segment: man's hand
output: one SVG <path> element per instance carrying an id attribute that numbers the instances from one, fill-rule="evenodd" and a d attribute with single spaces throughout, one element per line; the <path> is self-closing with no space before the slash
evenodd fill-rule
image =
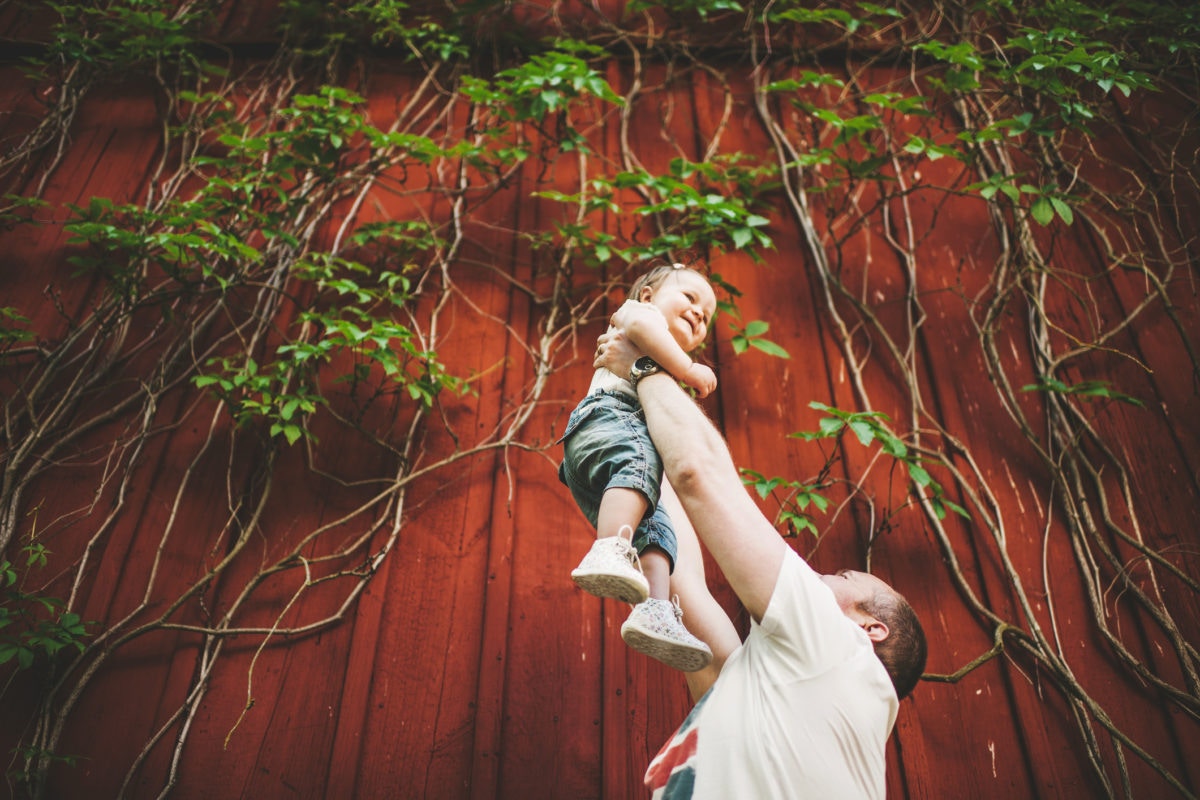
<path id="1" fill-rule="evenodd" d="M 597 348 L 593 364 L 595 368 L 604 367 L 620 377 L 627 377 L 630 373 L 634 362 L 642 354 L 632 342 L 618 329 L 601 335 L 598 339 Z"/>

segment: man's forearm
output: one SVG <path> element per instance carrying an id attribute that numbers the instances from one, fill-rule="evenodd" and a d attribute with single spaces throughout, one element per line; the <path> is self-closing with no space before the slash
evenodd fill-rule
<path id="1" fill-rule="evenodd" d="M 682 499 L 688 494 L 699 491 L 699 487 L 684 489 L 681 483 L 692 487 L 700 479 L 712 480 L 722 470 L 733 471 L 736 476 L 731 457 L 723 439 L 711 421 L 670 375 L 660 375 L 643 378 L 638 385 L 639 399 L 644 410 L 652 438 L 663 460 L 666 473 Z"/>

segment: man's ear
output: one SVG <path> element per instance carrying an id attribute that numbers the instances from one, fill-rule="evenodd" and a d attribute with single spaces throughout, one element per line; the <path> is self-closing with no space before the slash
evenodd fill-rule
<path id="1" fill-rule="evenodd" d="M 873 617 L 869 617 L 860 623 L 861 626 L 868 635 L 869 639 L 874 643 L 878 643 L 886 640 L 890 633 L 888 626 L 884 623 Z"/>

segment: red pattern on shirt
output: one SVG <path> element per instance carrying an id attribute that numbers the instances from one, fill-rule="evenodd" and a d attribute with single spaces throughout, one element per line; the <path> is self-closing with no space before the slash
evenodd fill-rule
<path id="1" fill-rule="evenodd" d="M 645 785 L 653 791 L 665 787 L 675 770 L 686 765 L 697 753 L 699 730 L 694 727 L 681 738 L 678 733 L 667 741 L 648 767 L 645 777 Z"/>

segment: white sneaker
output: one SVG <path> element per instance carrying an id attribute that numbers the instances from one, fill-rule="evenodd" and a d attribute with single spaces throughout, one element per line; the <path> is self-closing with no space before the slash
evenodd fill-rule
<path id="1" fill-rule="evenodd" d="M 645 601 L 649 593 L 648 582 L 641 569 L 637 553 L 630 541 L 634 530 L 629 526 L 622 526 L 617 536 L 597 539 L 577 568 L 572 571 L 571 577 L 578 586 L 588 592 L 599 597 L 611 597 L 635 605 Z M 629 530 L 629 539 L 621 534 Z"/>
<path id="2" fill-rule="evenodd" d="M 691 634 L 682 624 L 682 613 L 677 597 L 670 601 L 651 598 L 636 606 L 622 626 L 621 631 L 622 638 L 630 647 L 679 671 L 692 672 L 702 669 L 711 663 L 713 656 L 708 645 Z"/>

